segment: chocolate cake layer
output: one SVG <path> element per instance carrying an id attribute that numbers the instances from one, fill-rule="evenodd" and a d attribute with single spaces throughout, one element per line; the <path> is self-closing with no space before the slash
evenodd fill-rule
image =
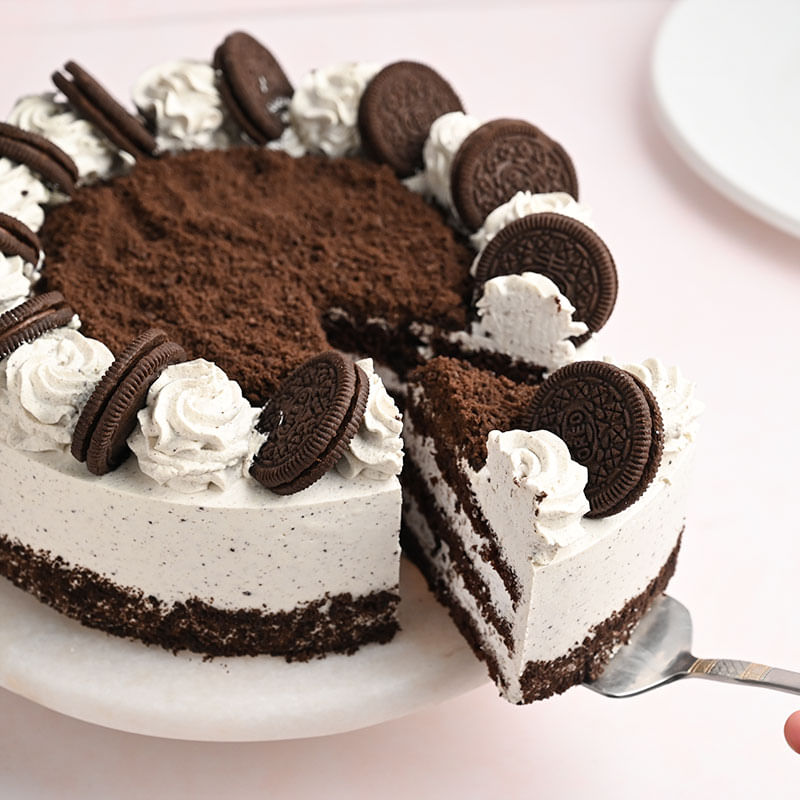
<path id="1" fill-rule="evenodd" d="M 472 281 L 468 273 L 473 253 L 445 221 L 441 213 L 402 185 L 389 168 L 363 161 L 309 156 L 300 160 L 267 149 L 241 148 L 223 152 L 194 152 L 144 161 L 129 175 L 77 191 L 70 203 L 51 209 L 40 234 L 46 255 L 45 286 L 63 292 L 83 321 L 82 332 L 105 342 L 115 352 L 146 326 L 161 327 L 193 357 L 212 359 L 257 402 L 266 399 L 282 376 L 306 358 L 328 348 L 325 328 L 339 329 L 343 340 L 376 319 L 385 321 L 402 363 L 417 340 L 407 330 L 413 321 L 453 330 L 465 328 Z"/>
<path id="2" fill-rule="evenodd" d="M 325 597 L 292 610 L 267 613 L 257 609 L 224 610 L 197 599 L 167 606 L 154 597 L 119 586 L 88 569 L 69 565 L 57 556 L 34 550 L 0 533 L 0 574 L 51 607 L 87 626 L 175 651 L 188 650 L 209 656 L 270 655 L 284 656 L 288 661 L 303 661 L 332 652 L 352 653 L 363 644 L 389 642 L 399 628 L 394 614 L 400 595 L 384 590 L 356 598 L 348 593 Z"/>

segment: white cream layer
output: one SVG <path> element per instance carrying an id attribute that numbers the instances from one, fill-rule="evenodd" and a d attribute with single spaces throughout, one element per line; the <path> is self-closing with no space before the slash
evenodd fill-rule
<path id="1" fill-rule="evenodd" d="M 242 479 L 224 492 L 206 492 L 198 506 L 198 495 L 186 495 L 157 485 L 139 471 L 133 457 L 117 470 L 99 478 L 90 474 L 83 465 L 64 453 L 24 453 L 0 444 L 0 500 L 4 513 L 2 533 L 36 550 L 60 556 L 67 564 L 88 568 L 121 587 L 155 596 L 168 605 L 195 597 L 220 609 L 254 608 L 269 611 L 291 610 L 299 605 L 344 592 L 359 596 L 382 590 L 397 590 L 399 568 L 400 487 L 398 480 L 344 479 L 333 470 L 307 490 L 285 497 L 275 496 L 252 480 Z"/>

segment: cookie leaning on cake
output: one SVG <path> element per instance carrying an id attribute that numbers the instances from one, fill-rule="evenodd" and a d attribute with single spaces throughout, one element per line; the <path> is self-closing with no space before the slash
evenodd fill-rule
<path id="1" fill-rule="evenodd" d="M 398 391 L 407 411 L 406 544 L 507 697 L 518 703 L 561 690 L 598 665 L 646 608 L 628 606 L 668 580 L 683 522 L 670 520 L 650 562 L 635 565 L 612 592 L 574 612 L 535 595 L 544 581 L 570 563 L 592 562 L 600 541 L 629 553 L 645 516 L 687 472 L 697 409 L 687 382 L 655 361 L 633 372 L 579 359 L 583 343 L 606 323 L 617 296 L 615 262 L 578 202 L 576 173 L 564 149 L 530 123 L 501 119 L 482 125 L 465 113 L 455 92 L 433 69 L 415 63 L 347 64 L 311 72 L 294 91 L 274 56 L 247 34 L 231 34 L 208 62 L 175 62 L 147 70 L 133 90 L 140 117 L 130 114 L 74 61 L 53 79 L 61 93 L 23 97 L 0 136 L 0 233 L 6 313 L 0 319 L 4 375 L 2 449 L 5 485 L 27 508 L 0 533 L 0 572 L 53 606 L 87 624 L 168 647 L 225 655 L 267 653 L 301 659 L 390 639 L 396 628 L 402 422 L 378 372 Z M 187 243 L 182 262 L 148 272 L 136 249 L 165 258 L 164 241 Z M 528 645 L 532 625 L 558 627 L 564 617 L 572 626 L 543 654 Z M 194 251 L 221 261 L 193 286 Z M 450 419 L 479 424 L 459 438 L 436 439 Z M 272 243 L 259 271 L 251 271 L 256 230 Z M 97 218 L 114 208 L 114 237 L 97 237 Z M 212 337 L 192 308 L 219 308 Z M 238 309 L 230 309 L 230 294 L 245 277 L 250 289 Z M 78 332 L 78 315 L 84 331 L 102 331 L 117 353 Z M 327 198 L 308 192 L 309 174 L 331 188 Z M 227 375 L 214 362 L 249 365 L 241 374 Z M 41 273 L 48 291 L 24 298 Z M 96 281 L 81 272 L 88 245 Z M 355 363 L 329 347 L 376 358 Z M 484 390 L 496 400 L 494 412 L 480 404 Z M 457 392 L 430 404 L 446 383 Z M 47 500 L 40 498 L 43 473 L 52 489 Z M 558 500 L 565 481 L 571 486 L 566 507 Z M 582 595 L 580 572 L 567 595 Z M 282 312 L 298 307 L 302 325 Z M 522 394 L 532 400 L 509 414 Z"/>

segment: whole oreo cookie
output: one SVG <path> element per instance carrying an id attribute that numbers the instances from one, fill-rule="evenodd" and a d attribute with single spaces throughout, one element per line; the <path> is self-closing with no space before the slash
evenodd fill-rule
<path id="1" fill-rule="evenodd" d="M 530 430 L 546 429 L 558 435 L 567 445 L 573 460 L 588 467 L 588 481 L 585 492 L 590 508 L 589 517 L 602 517 L 617 513 L 632 504 L 641 496 L 656 474 L 663 449 L 663 425 L 657 403 L 643 384 L 626 371 L 605 362 L 583 361 L 568 365 L 556 371 L 539 387 L 532 403 L 528 422 Z"/>
<path id="2" fill-rule="evenodd" d="M 616 302 L 618 287 L 617 271 L 612 256 L 604 242 L 592 229 L 575 219 L 560 213 L 544 212 L 529 215 L 514 221 L 499 231 L 482 252 L 476 268 L 475 277 L 480 284 L 498 275 L 517 274 L 527 271 L 540 273 L 549 278 L 576 308 L 575 319 L 587 324 L 590 333 L 576 339 L 576 343 L 583 341 L 593 332 L 600 330 L 609 318 Z"/>
<path id="3" fill-rule="evenodd" d="M 336 464 L 357 431 L 365 411 L 369 389 L 368 378 L 354 362 L 337 352 L 331 351 L 308 360 L 286 378 L 263 410 L 255 428 L 268 437 L 256 455 L 250 468 L 250 474 L 267 488 L 278 494 L 292 494 L 310 486 Z"/>
<path id="4" fill-rule="evenodd" d="M 19 256 L 25 261 L 36 266 L 39 260 L 42 249 L 41 243 L 36 233 L 21 221 L 14 217 L 0 212 L 0 253 L 8 257 Z"/>
<path id="5" fill-rule="evenodd" d="M 0 122 L 0 156 L 24 165 L 41 176 L 45 181 L 70 196 L 73 192 L 78 178 L 78 170 L 72 158 L 51 141 L 38 134 L 27 131 L 5 122 Z"/>
<path id="6" fill-rule="evenodd" d="M 264 144 L 280 137 L 287 124 L 288 107 L 294 90 L 282 68 L 270 51 L 250 35 L 242 32 L 236 32 L 229 35 L 215 51 L 213 63 L 220 75 L 219 86 L 220 96 L 233 117 L 252 140 L 258 144 Z"/>
<path id="7" fill-rule="evenodd" d="M 451 173 L 451 189 L 456 210 L 466 226 L 476 231 L 491 211 L 511 198 L 517 191 L 528 190 L 534 193 L 566 192 L 578 200 L 578 187 L 576 173 L 571 159 L 564 149 L 535 126 L 525 121 L 509 119 L 499 119 L 484 124 L 470 134 L 462 144 L 454 157 Z"/>
<path id="8" fill-rule="evenodd" d="M 114 361 L 102 377 L 83 409 L 77 421 L 71 445 L 71 453 L 78 461 L 85 461 L 90 472 L 96 475 L 102 475 L 118 467 L 128 455 L 127 439 L 135 426 L 138 412 L 144 405 L 149 388 L 167 366 L 185 360 L 186 354 L 181 346 L 169 340 L 165 333 L 157 329 L 149 329 L 135 338 Z"/>
<path id="9" fill-rule="evenodd" d="M 377 162 L 388 164 L 401 177 L 409 176 L 423 166 L 423 148 L 432 123 L 446 112 L 463 111 L 461 102 L 449 83 L 430 67 L 416 62 L 400 61 L 383 68 L 369 83 L 359 103 L 358 126 L 365 149 Z"/>
<path id="10" fill-rule="evenodd" d="M 0 358 L 5 358 L 23 344 L 31 342 L 47 331 L 67 325 L 74 315 L 73 309 L 69 306 L 60 292 L 52 291 L 32 298 L 0 315 Z"/>
<path id="11" fill-rule="evenodd" d="M 99 82 L 77 63 L 70 61 L 65 65 L 64 70 L 70 77 L 56 71 L 51 77 L 54 84 L 66 97 L 78 114 L 97 127 L 112 142 L 118 147 L 136 157 L 151 156 L 155 153 L 157 145 L 153 137 L 141 122 L 124 108 Z"/>

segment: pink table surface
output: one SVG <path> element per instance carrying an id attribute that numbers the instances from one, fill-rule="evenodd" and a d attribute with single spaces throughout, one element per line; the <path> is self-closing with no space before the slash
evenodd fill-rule
<path id="1" fill-rule="evenodd" d="M 46 1 L 35 3 L 6 2 L 0 109 L 9 108 L 16 95 L 45 89 L 51 70 L 74 56 L 124 96 L 139 70 L 175 56 L 208 57 L 226 32 L 242 26 L 270 44 L 295 80 L 313 66 L 349 59 L 419 59 L 435 65 L 459 90 L 469 110 L 480 117 L 520 116 L 540 125 L 565 145 L 576 161 L 582 192 L 617 260 L 621 286 L 618 306 L 603 335 L 604 351 L 636 360 L 654 354 L 678 364 L 697 381 L 707 408 L 684 547 L 671 592 L 692 609 L 698 655 L 749 659 L 800 670 L 800 629 L 795 612 L 800 545 L 795 514 L 800 426 L 794 416 L 800 380 L 795 344 L 800 293 L 800 243 L 749 216 L 708 188 L 677 158 L 656 127 L 649 97 L 648 69 L 653 37 L 670 4 L 664 0 L 578 0 L 522 3 L 306 2 L 239 0 L 235 10 L 223 10 L 212 1 L 119 3 Z M 782 742 L 782 720 L 800 704 L 798 696 L 687 681 L 629 701 L 610 701 L 580 688 L 531 707 L 515 708 L 500 701 L 490 685 L 448 703 L 378 727 L 329 738 L 258 744 L 204 744 L 159 740 L 110 731 L 64 717 L 0 690 L 0 796 L 12 798 L 412 797 L 606 797 L 797 796 L 800 761 Z"/>

